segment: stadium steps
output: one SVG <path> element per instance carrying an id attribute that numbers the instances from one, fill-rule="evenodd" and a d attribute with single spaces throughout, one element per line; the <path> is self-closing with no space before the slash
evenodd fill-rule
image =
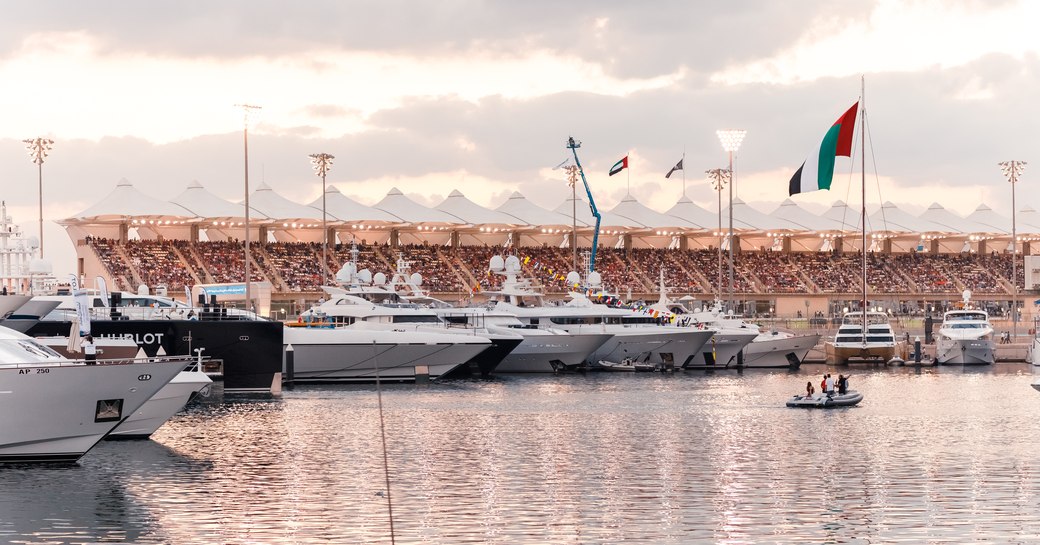
<path id="1" fill-rule="evenodd" d="M 120 243 L 113 246 L 115 251 L 127 266 L 131 273 L 133 283 L 132 285 L 134 289 L 144 283 L 140 274 L 133 262 L 128 255 L 124 247 Z"/>
<path id="2" fill-rule="evenodd" d="M 275 289 L 285 292 L 289 291 L 288 286 L 284 279 L 276 269 L 271 264 L 273 261 L 271 257 L 267 252 L 265 245 L 259 245 L 259 254 L 261 258 L 259 262 L 261 270 L 270 278 Z M 253 255 L 257 255 L 255 252 Z"/>
<path id="3" fill-rule="evenodd" d="M 201 284 L 203 283 L 191 263 L 176 245 L 172 244 L 169 247 L 178 258 L 183 266 L 191 275 L 195 284 Z"/>
<path id="4" fill-rule="evenodd" d="M 200 276 L 204 279 L 204 283 L 211 284 L 215 283 L 214 278 L 207 268 L 204 261 L 199 254 L 196 247 L 194 245 L 189 248 L 190 254 L 197 264 L 202 274 L 196 276 Z"/>
<path id="5" fill-rule="evenodd" d="M 624 260 L 616 253 L 611 252 L 607 255 L 615 260 L 621 266 L 622 270 L 627 270 L 629 278 L 636 281 L 644 293 L 652 293 L 656 291 L 656 277 L 652 285 L 648 280 L 648 274 L 639 266 L 637 261 L 633 259 Z"/>
<path id="6" fill-rule="evenodd" d="M 435 248 L 435 253 L 440 261 L 452 271 L 461 285 L 464 286 L 471 287 L 476 284 L 470 282 L 472 279 L 472 275 L 463 274 L 464 268 L 457 258 L 446 256 L 439 247 Z"/>

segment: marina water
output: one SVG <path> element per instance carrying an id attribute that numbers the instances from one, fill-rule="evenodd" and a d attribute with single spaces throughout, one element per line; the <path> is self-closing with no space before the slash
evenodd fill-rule
<path id="1" fill-rule="evenodd" d="M 1025 542 L 1040 540 L 1040 394 L 1031 388 L 1033 368 L 1020 363 L 983 367 L 913 368 L 804 366 L 800 371 L 708 372 L 518 376 L 417 385 L 385 385 L 382 391 L 396 543 L 906 543 Z M 0 543 L 391 543 L 376 388 L 371 386 L 301 386 L 278 397 L 232 397 L 216 392 L 165 424 L 149 441 L 103 442 L 73 466 L 14 466 L 0 468 Z M 849 385 L 866 396 L 858 407 L 828 410 L 788 409 L 783 403 L 812 380 L 817 387 L 824 372 L 853 374 Z"/>

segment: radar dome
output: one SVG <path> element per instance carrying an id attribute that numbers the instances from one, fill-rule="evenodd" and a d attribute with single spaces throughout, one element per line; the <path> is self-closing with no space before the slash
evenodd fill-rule
<path id="1" fill-rule="evenodd" d="M 588 282 L 590 286 L 599 286 L 601 283 L 601 276 L 599 272 L 594 271 L 589 273 L 588 278 Z"/>
<path id="2" fill-rule="evenodd" d="M 140 284 L 137 289 L 137 294 L 140 295 L 149 295 L 149 289 L 147 285 L 145 284 Z"/>
<path id="3" fill-rule="evenodd" d="M 521 271 L 520 261 L 518 257 L 514 256 L 509 256 L 505 261 L 505 266 L 507 271 L 516 272 Z"/>
<path id="4" fill-rule="evenodd" d="M 377 272 L 373 277 L 373 284 L 378 285 L 384 285 L 387 283 L 387 279 L 386 274 L 382 272 Z"/>
<path id="5" fill-rule="evenodd" d="M 368 284 L 372 282 L 372 274 L 369 269 L 365 268 L 358 272 L 357 275 L 358 280 L 362 283 Z"/>
<path id="6" fill-rule="evenodd" d="M 567 283 L 571 285 L 578 283 L 580 283 L 580 274 L 574 271 L 572 271 L 567 274 Z"/>
<path id="7" fill-rule="evenodd" d="M 499 255 L 495 255 L 490 259 L 490 263 L 489 268 L 493 271 L 501 271 L 505 269 L 503 257 Z"/>
<path id="8" fill-rule="evenodd" d="M 423 277 L 420 273 L 416 272 L 411 274 L 409 278 L 410 282 L 415 285 L 418 286 L 422 285 L 423 281 Z"/>

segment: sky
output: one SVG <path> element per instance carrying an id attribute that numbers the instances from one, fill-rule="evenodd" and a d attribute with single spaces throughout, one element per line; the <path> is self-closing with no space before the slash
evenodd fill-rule
<path id="1" fill-rule="evenodd" d="M 27 234 L 38 233 L 38 172 L 21 140 L 45 136 L 55 142 L 42 168 L 46 255 L 59 275 L 74 270 L 72 243 L 55 220 L 74 216 L 112 191 L 121 178 L 155 198 L 172 199 L 194 181 L 227 200 L 243 200 L 243 129 L 248 126 L 251 188 L 262 182 L 296 202 L 311 202 L 321 195 L 321 180 L 313 173 L 308 154 L 323 152 L 337 156 L 326 182 L 367 205 L 377 202 L 394 186 L 425 205 L 437 205 L 455 188 L 479 204 L 497 208 L 514 190 L 550 209 L 569 196 L 564 171 L 552 169 L 568 157 L 567 136 L 583 142 L 579 154 L 599 209 L 610 210 L 627 192 L 659 212 L 670 208 L 683 193 L 711 210 L 717 203 L 704 171 L 729 164 L 715 130 L 744 129 L 748 135 L 734 157 L 737 196 L 768 213 L 787 197 L 788 180 L 831 124 L 865 92 L 868 204 L 890 201 L 916 213 L 934 202 L 965 215 L 983 203 L 1010 217 L 1012 190 L 996 163 L 1007 160 L 1031 161 L 1038 142 L 1039 96 L 1040 3 L 1021 1 L 824 1 L 776 2 L 763 0 L 634 2 L 609 0 L 567 2 L 443 0 L 436 2 L 318 0 L 297 4 L 267 0 L 44 2 L 6 2 L 0 26 L 0 197 Z M 832 190 L 798 195 L 797 203 L 821 207 L 839 199 L 859 204 L 859 164 L 838 160 Z M 1016 208 L 1040 206 L 1028 165 L 1016 192 Z M 631 168 L 611 178 L 606 172 L 626 154 Z M 246 124 L 241 103 L 262 106 Z M 663 177 L 682 158 L 685 171 Z"/>

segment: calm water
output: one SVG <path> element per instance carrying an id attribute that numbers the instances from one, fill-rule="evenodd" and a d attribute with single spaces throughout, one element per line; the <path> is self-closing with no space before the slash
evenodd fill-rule
<path id="1" fill-rule="evenodd" d="M 747 372 L 519 377 L 425 385 L 394 385 L 383 390 L 396 543 L 891 543 L 1040 542 L 1040 393 L 1031 388 L 1031 366 L 1003 364 L 984 369 L 852 368 L 851 387 L 866 394 L 858 408 L 827 410 L 786 409 L 783 401 L 829 368 L 810 364 L 798 372 Z M 390 543 L 375 387 L 301 387 L 278 398 L 224 398 L 218 392 L 167 423 L 150 441 L 102 443 L 73 467 L 0 467 L 0 543 Z"/>

